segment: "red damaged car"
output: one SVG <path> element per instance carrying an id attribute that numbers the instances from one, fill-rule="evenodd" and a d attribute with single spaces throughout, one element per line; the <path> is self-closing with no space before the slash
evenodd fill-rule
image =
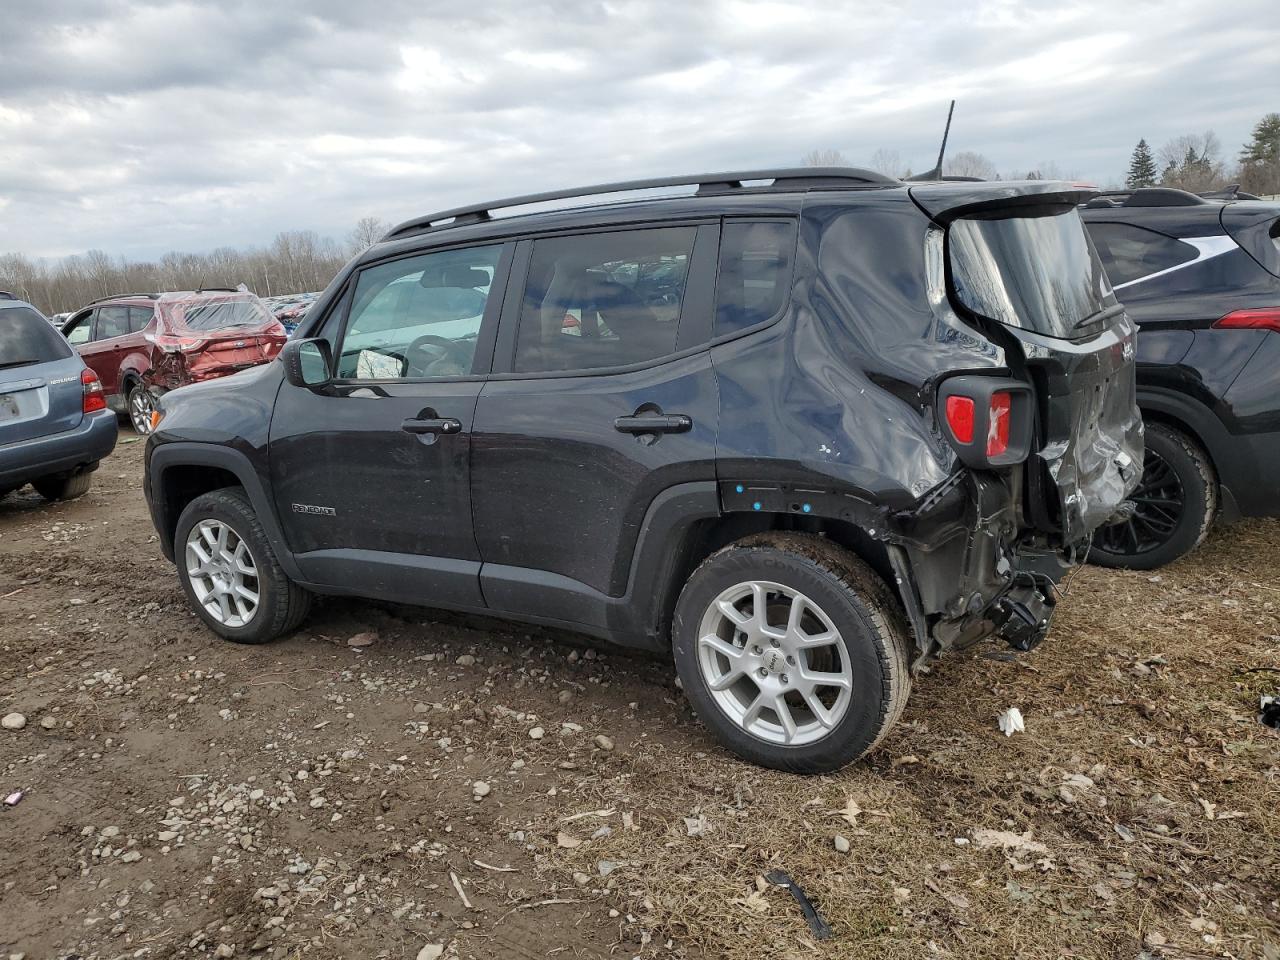
<path id="1" fill-rule="evenodd" d="M 272 360 L 287 340 L 285 329 L 256 295 L 245 290 L 205 290 L 158 294 L 127 294 L 102 299 L 73 314 L 61 330 L 87 364 L 98 374 L 112 409 L 126 413 L 138 434 L 151 432 L 151 413 L 159 395 L 187 384 L 217 378 Z"/>

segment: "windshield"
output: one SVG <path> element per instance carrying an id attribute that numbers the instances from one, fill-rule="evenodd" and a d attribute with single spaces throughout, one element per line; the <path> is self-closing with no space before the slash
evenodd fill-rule
<path id="1" fill-rule="evenodd" d="M 62 336 L 48 321 L 31 308 L 24 306 L 0 308 L 0 369 L 9 368 L 64 359 L 72 355 L 71 349 Z"/>
<path id="2" fill-rule="evenodd" d="M 948 248 L 954 294 L 961 304 L 982 317 L 1056 338 L 1078 338 L 1106 321 L 1115 302 L 1108 279 L 1074 206 L 1058 211 L 1035 215 L 959 218 L 948 229 Z"/>
<path id="3" fill-rule="evenodd" d="M 174 325 L 197 331 L 212 331 L 238 328 L 259 327 L 273 323 L 275 319 L 262 302 L 255 299 L 195 299 L 172 301 L 162 305 L 168 318 Z"/>

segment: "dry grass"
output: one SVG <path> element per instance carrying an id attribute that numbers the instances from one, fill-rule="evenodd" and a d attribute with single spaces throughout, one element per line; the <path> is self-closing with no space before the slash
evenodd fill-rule
<path id="1" fill-rule="evenodd" d="M 655 950 L 665 943 L 716 957 L 1126 957 L 1280 957 L 1280 842 L 1275 811 L 1280 802 L 1280 737 L 1256 722 L 1258 693 L 1280 688 L 1280 523 L 1271 521 L 1222 530 L 1194 556 L 1155 574 L 1086 569 L 1071 581 L 1050 638 L 1038 651 L 1011 661 L 994 645 L 946 660 L 917 682 L 904 721 L 876 757 L 834 776 L 807 779 L 753 769 L 725 757 L 704 735 L 705 754 L 647 745 L 632 764 L 608 766 L 560 801 L 557 815 L 612 807 L 614 815 L 546 826 L 587 838 L 603 822 L 613 834 L 553 853 L 556 867 L 596 874 L 599 860 L 623 863 L 611 876 L 614 889 L 653 932 Z M 756 879 L 775 867 L 786 870 L 806 889 L 836 933 L 828 942 L 814 941 L 789 895 Z M 1025 834 L 1046 853 L 978 847 L 972 835 L 983 828 Z M 1026 715 L 1027 732 L 1007 739 L 996 730 L 996 714 L 1015 705 Z M 706 835 L 689 837 L 684 818 L 702 815 L 710 823 Z M 852 824 L 840 815 L 851 798 L 861 811 Z M 836 833 L 852 844 L 848 855 L 833 849 Z M 634 815 L 634 829 L 622 828 L 623 811 Z"/>

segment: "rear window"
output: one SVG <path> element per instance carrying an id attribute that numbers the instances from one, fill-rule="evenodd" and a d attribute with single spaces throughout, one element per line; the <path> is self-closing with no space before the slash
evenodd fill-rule
<path id="1" fill-rule="evenodd" d="M 60 333 L 41 315 L 28 306 L 0 308 L 0 369 L 9 368 L 64 359 L 72 355 L 72 350 Z"/>
<path id="2" fill-rule="evenodd" d="M 195 300 L 175 301 L 164 304 L 162 308 L 172 323 L 197 331 L 212 331 L 239 328 L 260 327 L 272 322 L 275 318 L 257 298 L 250 300 Z"/>
<path id="3" fill-rule="evenodd" d="M 1118 285 L 1128 283 L 1172 268 L 1197 258 L 1198 250 L 1191 245 L 1156 232 L 1127 224 L 1103 223 L 1090 223 L 1087 228 L 1112 283 Z"/>
<path id="4" fill-rule="evenodd" d="M 948 252 L 953 293 L 959 303 L 974 313 L 1007 325 L 1026 329 L 1057 338 L 1075 338 L 1087 334 L 1092 326 L 1103 321 L 1102 312 L 1115 303 L 1107 277 L 1074 206 L 1060 212 L 959 218 L 948 229 Z"/>
<path id="5" fill-rule="evenodd" d="M 792 221 L 771 221 L 749 222 L 726 221 L 722 232 L 717 287 L 715 336 L 731 334 L 771 319 L 780 311 L 787 297 L 796 242 L 796 224 Z"/>

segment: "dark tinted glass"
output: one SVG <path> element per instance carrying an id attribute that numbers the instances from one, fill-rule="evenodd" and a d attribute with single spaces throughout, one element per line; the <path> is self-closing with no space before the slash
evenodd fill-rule
<path id="1" fill-rule="evenodd" d="M 674 353 L 696 227 L 680 227 L 594 234 L 536 240 L 520 317 L 514 369 L 520 372 L 569 371 L 628 365 Z"/>
<path id="2" fill-rule="evenodd" d="M 1088 229 L 1112 283 L 1117 285 L 1127 283 L 1176 266 L 1196 258 L 1198 250 L 1189 244 L 1149 230 L 1125 224 L 1096 223 L 1089 225 Z"/>
<path id="3" fill-rule="evenodd" d="M 63 359 L 72 355 L 71 349 L 58 331 L 36 311 L 24 306 L 0 307 L 0 369 Z"/>
<path id="4" fill-rule="evenodd" d="M 791 275 L 796 239 L 796 225 L 790 221 L 766 222 L 741 222 L 727 221 L 723 229 L 720 247 L 715 335 L 720 336 L 736 332 L 767 320 L 776 315 L 786 301 Z"/>
<path id="5" fill-rule="evenodd" d="M 959 302 L 979 315 L 1012 326 L 1028 329 L 1053 337 L 1074 338 L 1090 333 L 1088 320 L 1115 303 L 1110 284 L 1074 206 L 1065 212 L 1042 215 L 995 218 L 960 218 L 950 226 L 947 237 L 954 293 Z"/>

